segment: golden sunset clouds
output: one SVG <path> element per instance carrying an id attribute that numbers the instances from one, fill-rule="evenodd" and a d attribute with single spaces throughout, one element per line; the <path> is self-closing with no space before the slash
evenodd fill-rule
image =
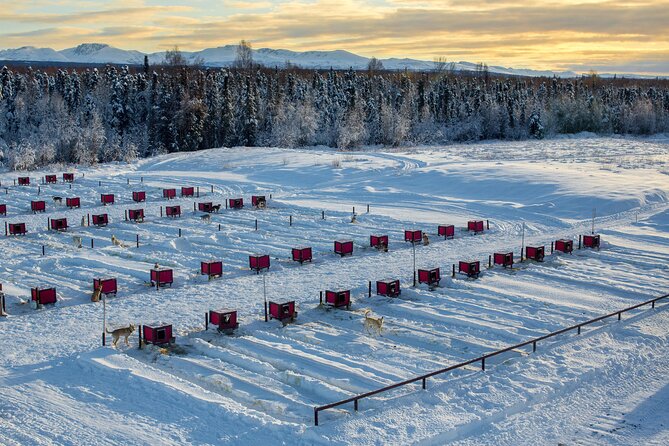
<path id="1" fill-rule="evenodd" d="M 56 1 L 11 2 L 2 0 L 0 14 L 0 46 L 9 48 L 28 45 L 60 49 L 90 42 L 107 43 L 121 48 L 152 52 L 178 45 L 185 51 L 236 43 L 243 38 L 257 47 L 285 48 L 298 51 L 345 49 L 365 56 L 388 57 L 407 57 L 430 60 L 437 56 L 446 56 L 449 60 L 478 62 L 520 68 L 658 74 L 669 74 L 669 1 L 628 1 L 568 0 L 530 3 L 511 0 L 454 0 L 446 1 L 424 0 L 328 0 L 298 1 L 238 0 L 220 1 L 184 0 Z"/>

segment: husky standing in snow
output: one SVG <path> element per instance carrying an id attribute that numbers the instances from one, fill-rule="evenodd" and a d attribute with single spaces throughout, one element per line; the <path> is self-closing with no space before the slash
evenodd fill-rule
<path id="1" fill-rule="evenodd" d="M 378 317 L 373 317 L 369 316 L 372 310 L 366 310 L 364 314 L 364 327 L 368 334 L 376 334 L 378 337 L 381 333 L 383 328 L 383 321 L 384 317 L 376 318 Z"/>
<path id="2" fill-rule="evenodd" d="M 135 329 L 135 325 L 131 323 L 128 327 L 116 329 L 112 331 L 107 330 L 107 333 L 111 334 L 113 339 L 112 344 L 115 348 L 118 341 L 121 337 L 125 337 L 125 343 L 129 346 L 128 338 L 131 336 Z"/>

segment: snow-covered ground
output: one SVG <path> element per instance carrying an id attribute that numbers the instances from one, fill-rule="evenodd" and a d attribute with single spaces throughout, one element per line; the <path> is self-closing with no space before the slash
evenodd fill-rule
<path id="1" fill-rule="evenodd" d="M 128 165 L 108 165 L 78 170 L 75 184 L 41 185 L 40 196 L 47 201 L 47 213 L 33 215 L 29 210 L 38 186 L 11 187 L 0 199 L 9 208 L 4 223 L 26 222 L 28 236 L 1 238 L 0 279 L 7 297 L 8 317 L 0 319 L 0 444 L 423 444 L 669 444 L 669 311 L 669 302 L 624 315 L 622 321 L 610 320 L 539 344 L 537 353 L 513 352 L 488 361 L 485 373 L 475 366 L 428 380 L 427 391 L 413 385 L 362 400 L 357 414 L 350 405 L 320 412 L 320 427 L 313 426 L 313 408 L 472 358 L 669 292 L 669 145 L 666 140 L 572 139 L 342 153 L 323 149 L 299 150 L 241 148 L 168 155 Z M 485 265 L 492 252 L 513 250 L 518 258 L 524 221 L 526 244 L 549 244 L 553 240 L 590 233 L 593 207 L 603 249 L 548 255 L 544 263 L 523 262 L 511 270 L 485 269 L 477 281 L 447 274 L 457 260 L 479 260 Z M 178 347 L 168 352 L 154 347 L 138 350 L 136 332 L 129 347 L 101 347 L 102 304 L 90 302 L 93 277 L 116 276 L 120 293 L 106 303 L 111 326 L 164 320 L 174 325 Z M 248 254 L 270 253 L 273 266 L 264 276 L 269 301 L 297 301 L 299 314 L 294 324 L 263 321 L 263 279 L 248 269 Z M 416 228 L 428 232 L 432 243 L 415 247 L 417 268 L 442 267 L 440 288 L 412 287 L 412 246 L 403 242 L 403 230 Z M 223 203 L 224 199 L 272 194 L 268 209 L 220 210 L 207 224 L 193 208 L 193 201 Z M 200 199 L 176 198 L 185 214 L 179 219 L 160 218 L 163 187 L 200 186 Z M 224 307 L 239 310 L 240 327 L 232 337 L 204 330 L 205 312 Z M 352 289 L 353 303 L 350 311 L 319 307 L 319 290 Z M 400 278 L 403 292 L 399 298 L 367 297 L 367 281 Z M 36 311 L 26 303 L 34 286 L 56 286 L 61 301 Z M 175 286 L 157 291 L 145 285 L 154 263 L 174 268 Z M 210 281 L 199 274 L 200 260 L 223 260 L 224 277 Z M 372 336 L 362 329 L 365 309 L 385 319 L 382 336 Z M 333 241 L 344 237 L 355 241 L 354 256 L 341 258 L 332 252 Z M 291 247 L 312 246 L 315 261 L 301 265 L 290 260 Z M 110 214 L 111 224 L 105 228 L 80 226 L 83 215 Z M 390 235 L 389 253 L 368 248 L 370 233 Z M 462 229 L 473 217 L 490 221 L 490 230 L 474 236 Z M 71 228 L 66 234 L 47 231 L 47 218 L 67 217 Z M 72 210 L 53 203 L 53 196 L 81 196 L 83 208 Z M 123 222 L 124 209 L 145 208 L 145 223 Z M 436 237 L 437 224 L 456 224 L 454 241 Z M 146 190 L 148 201 L 138 205 L 130 199 L 133 190 Z M 99 205 L 100 193 L 115 193 L 116 205 Z M 1 193 L 17 175 L 0 173 Z M 83 248 L 74 247 L 73 236 L 82 237 Z M 129 247 L 113 246 L 112 234 Z M 353 205 L 358 222 L 350 223 Z M 47 172 L 31 173 L 33 181 Z"/>

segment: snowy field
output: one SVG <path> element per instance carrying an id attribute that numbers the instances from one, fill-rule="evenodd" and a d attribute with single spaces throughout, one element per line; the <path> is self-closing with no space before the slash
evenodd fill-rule
<path id="1" fill-rule="evenodd" d="M 27 236 L 1 238 L 0 275 L 10 316 L 0 319 L 0 444 L 167 444 L 356 444 L 510 444 L 669 444 L 669 301 L 631 313 L 538 344 L 538 351 L 510 352 L 486 363 L 486 372 L 475 366 L 429 379 L 426 391 L 415 384 L 362 400 L 357 414 L 351 404 L 320 412 L 320 426 L 313 426 L 313 408 L 458 363 L 669 292 L 669 140 L 573 139 L 341 153 L 324 149 L 300 150 L 241 148 L 169 155 L 128 164 L 76 170 L 75 184 L 42 185 L 12 186 L 16 173 L 0 173 L 0 204 L 7 203 L 6 223 L 26 222 Z M 151 346 L 139 350 L 136 332 L 129 346 L 101 347 L 102 303 L 91 303 L 93 277 L 117 277 L 120 293 L 106 302 L 110 326 L 166 321 L 173 324 L 177 347 L 169 351 Z M 295 323 L 263 322 L 263 278 L 248 269 L 248 255 L 270 253 L 272 264 L 265 276 L 267 298 L 277 302 L 296 300 L 299 313 Z M 547 245 L 546 262 L 517 264 L 513 270 L 486 267 L 490 253 L 520 250 L 523 221 L 526 245 Z M 403 241 L 404 229 L 420 229 L 430 234 L 430 245 L 416 247 L 417 268 L 442 268 L 441 287 L 412 286 L 412 247 Z M 551 241 L 590 233 L 593 207 L 596 211 L 595 229 L 603 241 L 601 249 L 549 254 Z M 184 213 L 180 219 L 160 218 L 163 187 L 199 186 L 200 198 L 176 198 Z M 237 309 L 241 327 L 231 336 L 204 329 L 204 313 L 217 308 Z M 319 307 L 319 290 L 350 288 L 353 302 L 350 311 Z M 244 210 L 222 210 L 206 223 L 192 205 L 199 201 L 221 202 L 243 196 Z M 367 297 L 367 281 L 400 278 L 403 292 L 399 298 Z M 60 302 L 35 311 L 27 302 L 33 287 L 56 286 Z M 175 285 L 158 291 L 146 285 L 154 263 L 174 268 Z M 450 276 L 451 265 L 461 260 L 480 260 L 483 272 L 478 280 Z M 200 260 L 223 260 L 224 277 L 210 281 L 199 274 Z M 362 326 L 366 309 L 385 320 L 381 336 L 369 335 Z M 312 246 L 315 260 L 303 265 L 290 261 L 291 247 Z M 108 212 L 111 222 L 106 228 L 81 226 L 82 216 Z M 333 240 L 352 238 L 355 255 L 343 258 L 333 253 Z M 470 219 L 490 220 L 490 230 L 474 236 L 463 229 Z M 370 233 L 390 236 L 389 253 L 369 248 Z M 67 217 L 70 229 L 62 234 L 47 230 L 47 218 Z M 82 208 L 70 210 L 53 202 L 52 196 L 81 197 Z M 124 210 L 142 207 L 147 215 L 144 223 L 123 222 Z M 438 224 L 455 224 L 457 236 L 451 241 L 436 236 Z M 257 211 L 249 206 L 251 195 L 267 195 L 269 208 Z M 46 199 L 46 213 L 30 213 L 30 201 Z M 147 203 L 132 203 L 131 191 L 146 190 Z M 115 205 L 100 206 L 100 193 L 115 193 Z M 45 174 L 61 171 L 30 173 L 33 183 Z M 72 236 L 81 236 L 83 248 L 75 247 Z M 128 246 L 112 245 L 112 234 Z M 357 223 L 351 223 L 352 206 L 356 206 Z"/>

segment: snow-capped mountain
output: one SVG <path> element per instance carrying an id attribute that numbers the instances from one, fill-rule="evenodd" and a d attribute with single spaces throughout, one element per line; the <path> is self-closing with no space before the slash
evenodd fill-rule
<path id="1" fill-rule="evenodd" d="M 166 52 L 144 53 L 134 50 L 126 50 L 99 43 L 86 43 L 75 47 L 57 51 L 50 48 L 37 48 L 29 46 L 13 49 L 0 50 L 0 60 L 30 62 L 85 63 L 142 64 L 146 54 L 151 64 L 163 64 Z M 344 50 L 300 52 L 282 49 L 260 48 L 253 51 L 254 60 L 258 63 L 270 67 L 282 67 L 288 64 L 311 69 L 345 69 L 352 68 L 358 70 L 365 69 L 370 59 Z M 182 52 L 183 57 L 190 62 L 198 62 L 211 67 L 222 67 L 231 65 L 236 57 L 237 45 L 228 45 L 194 52 Z M 434 69 L 434 62 L 407 58 L 380 59 L 385 69 L 394 70 L 405 70 L 426 71 Z M 570 71 L 558 72 L 490 66 L 489 71 L 494 73 L 529 76 L 543 76 L 574 77 L 577 73 Z M 462 61 L 453 63 L 452 68 L 456 70 L 472 71 L 476 69 L 476 64 Z"/>

